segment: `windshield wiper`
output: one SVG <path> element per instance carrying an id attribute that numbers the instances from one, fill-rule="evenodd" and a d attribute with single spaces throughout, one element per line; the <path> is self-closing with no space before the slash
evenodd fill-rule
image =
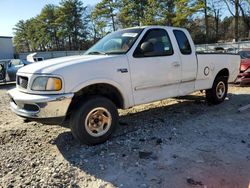
<path id="1" fill-rule="evenodd" d="M 100 54 L 103 55 L 107 55 L 107 53 L 99 51 L 91 51 L 93 52 L 89 52 L 88 55 L 96 55 Z"/>
<path id="2" fill-rule="evenodd" d="M 127 53 L 123 51 L 115 51 L 113 52 L 107 52 L 106 54 L 114 55 L 112 54 L 116 55 L 117 54 L 118 55 Z"/>

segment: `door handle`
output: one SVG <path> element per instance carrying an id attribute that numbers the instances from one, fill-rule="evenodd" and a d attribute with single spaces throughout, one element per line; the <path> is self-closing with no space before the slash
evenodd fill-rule
<path id="1" fill-rule="evenodd" d="M 127 73 L 128 71 L 128 69 L 126 68 L 121 68 L 116 70 L 118 71 L 116 72 Z"/>
<path id="2" fill-rule="evenodd" d="M 172 66 L 178 68 L 176 67 L 180 67 L 180 63 L 176 61 L 177 62 L 174 62 L 173 61 Z"/>

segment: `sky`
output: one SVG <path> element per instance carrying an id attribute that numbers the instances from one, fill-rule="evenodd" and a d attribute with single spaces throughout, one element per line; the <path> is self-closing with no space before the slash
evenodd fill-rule
<path id="1" fill-rule="evenodd" d="M 40 13 L 42 9 L 46 4 L 50 4 L 59 5 L 60 0 L 0 0 L 0 36 L 13 36 L 13 29 L 15 25 L 16 24 L 17 24 L 19 20 L 26 20 L 36 16 Z M 85 6 L 88 5 L 94 5 L 102 0 L 82 0 Z"/>

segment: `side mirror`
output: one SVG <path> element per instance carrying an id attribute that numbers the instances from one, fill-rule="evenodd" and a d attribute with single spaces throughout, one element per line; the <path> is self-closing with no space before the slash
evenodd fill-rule
<path id="1" fill-rule="evenodd" d="M 140 49 L 141 47 L 141 51 L 143 54 L 153 52 L 154 51 L 154 47 L 152 43 L 150 42 L 144 42 L 142 43 Z"/>

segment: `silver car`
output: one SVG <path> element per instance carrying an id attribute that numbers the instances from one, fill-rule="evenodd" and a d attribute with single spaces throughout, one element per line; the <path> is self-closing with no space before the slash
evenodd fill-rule
<path id="1" fill-rule="evenodd" d="M 30 64 L 31 63 L 25 60 L 17 59 L 2 59 L 4 60 L 0 60 L 0 82 L 5 82 L 16 81 L 16 74 L 18 69 L 26 65 Z"/>

